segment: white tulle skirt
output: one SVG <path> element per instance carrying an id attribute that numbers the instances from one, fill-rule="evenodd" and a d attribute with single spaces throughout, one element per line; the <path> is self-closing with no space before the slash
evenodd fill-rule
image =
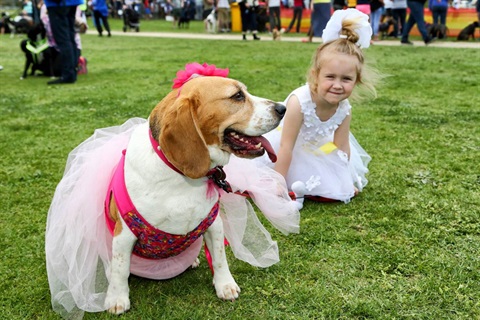
<path id="1" fill-rule="evenodd" d="M 56 190 L 48 213 L 45 243 L 47 271 L 53 309 L 65 318 L 74 319 L 82 319 L 84 311 L 97 312 L 106 310 L 104 303 L 109 281 L 112 237 L 107 228 L 104 213 L 104 200 L 113 171 L 129 141 L 132 132 L 139 125 L 145 123 L 146 119 L 134 118 L 119 126 L 99 129 L 69 154 L 64 175 Z M 278 246 L 260 222 L 251 204 L 243 195 L 221 193 L 221 215 L 224 225 L 225 235 L 236 257 L 255 266 L 267 267 L 279 261 Z M 299 214 L 288 196 L 285 182 L 273 173 L 271 177 L 258 176 L 254 179 L 265 182 L 262 187 L 241 186 L 244 169 L 229 165 L 227 170 L 227 179 L 235 190 L 241 191 L 248 190 L 258 206 L 273 225 L 286 234 L 299 231 Z M 161 280 L 177 276 L 191 266 L 201 251 L 202 241 L 198 240 L 180 255 L 166 259 L 151 260 L 132 255 L 131 266 L 131 273 L 142 277 Z M 252 170 L 249 174 L 255 174 Z"/>

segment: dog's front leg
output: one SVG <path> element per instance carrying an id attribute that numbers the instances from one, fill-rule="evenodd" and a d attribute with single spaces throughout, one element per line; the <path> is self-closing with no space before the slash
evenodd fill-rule
<path id="1" fill-rule="evenodd" d="M 222 221 L 220 217 L 217 218 L 204 235 L 206 244 L 211 254 L 213 270 L 214 274 L 213 279 L 213 283 L 215 287 L 216 293 L 219 298 L 225 300 L 234 300 L 239 297 L 240 290 L 229 270 L 228 263 L 226 257 L 224 241 L 224 234 Z"/>
<path id="2" fill-rule="evenodd" d="M 122 314 L 130 309 L 129 291 L 128 280 L 130 273 L 130 261 L 132 250 L 136 240 L 136 238 L 123 221 L 123 220 L 117 222 L 122 224 L 121 232 L 113 237 L 112 251 L 111 274 L 105 302 L 105 307 L 111 314 Z"/>
<path id="3" fill-rule="evenodd" d="M 30 67 L 33 62 L 31 60 L 34 58 L 31 58 L 27 56 L 27 57 L 24 70 L 22 77 L 19 79 L 23 79 L 27 78 L 28 71 Z M 33 69 L 32 70 L 33 72 Z"/>

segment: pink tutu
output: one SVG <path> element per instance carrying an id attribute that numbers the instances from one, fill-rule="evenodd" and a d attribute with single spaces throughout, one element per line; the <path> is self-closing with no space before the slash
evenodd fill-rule
<path id="1" fill-rule="evenodd" d="M 64 175 L 57 188 L 48 213 L 45 243 L 47 271 L 51 293 L 52 305 L 55 311 L 67 318 L 81 318 L 84 311 L 97 312 L 106 310 L 104 304 L 109 281 L 112 237 L 107 228 L 104 213 L 104 200 L 114 169 L 129 141 L 132 132 L 139 125 L 145 123 L 146 119 L 134 118 L 129 120 L 121 126 L 99 129 L 69 154 Z M 260 222 L 250 202 L 242 195 L 221 193 L 221 216 L 224 223 L 225 235 L 236 257 L 255 266 L 267 267 L 279 261 L 278 246 Z M 235 190 L 249 190 L 255 202 L 271 223 L 285 234 L 299 231 L 299 212 L 288 196 L 285 184 L 278 176 L 258 176 L 264 187 L 251 187 L 241 184 L 246 168 L 235 165 L 236 159 L 232 164 L 228 166 L 227 179 Z M 196 241 L 184 252 L 174 257 L 157 260 L 144 259 L 132 254 L 131 273 L 142 277 L 160 280 L 174 277 L 182 273 L 194 263 L 202 248 L 202 241 Z M 254 170 L 253 161 L 246 161 L 251 164 L 250 169 Z M 271 186 L 275 186 L 276 193 L 271 192 Z"/>

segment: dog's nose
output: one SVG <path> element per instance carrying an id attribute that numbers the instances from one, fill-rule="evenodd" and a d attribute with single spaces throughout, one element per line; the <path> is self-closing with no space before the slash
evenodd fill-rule
<path id="1" fill-rule="evenodd" d="M 276 103 L 275 104 L 274 108 L 276 113 L 281 117 L 283 117 L 284 116 L 286 111 L 286 107 L 282 104 Z"/>

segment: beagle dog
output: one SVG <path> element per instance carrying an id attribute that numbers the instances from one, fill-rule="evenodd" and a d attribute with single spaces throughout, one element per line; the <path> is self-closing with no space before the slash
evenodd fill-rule
<path id="1" fill-rule="evenodd" d="M 121 314 L 130 309 L 128 278 L 130 273 L 130 261 L 132 253 L 152 260 L 180 252 L 202 234 L 212 257 L 213 282 L 218 298 L 225 300 L 233 300 L 239 297 L 240 289 L 229 270 L 224 247 L 224 232 L 218 205 L 219 199 L 218 186 L 225 188 L 221 168 L 228 163 L 231 154 L 243 158 L 261 157 L 266 151 L 273 161 L 275 156 L 269 143 L 262 135 L 277 127 L 286 110 L 284 105 L 249 94 L 245 85 L 233 79 L 214 76 L 193 78 L 168 94 L 152 111 L 147 122 L 139 126 L 133 131 L 122 159 L 116 170 L 105 201 L 106 215 L 113 235 L 111 271 L 105 303 L 105 309 L 114 314 Z M 117 177 L 120 182 L 124 181 L 123 187 L 114 187 Z M 198 258 L 193 265 L 198 265 Z"/>

